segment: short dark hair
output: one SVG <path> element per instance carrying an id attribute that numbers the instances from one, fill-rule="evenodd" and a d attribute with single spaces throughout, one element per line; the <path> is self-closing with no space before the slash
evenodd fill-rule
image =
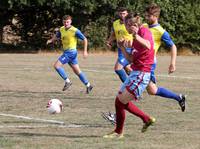
<path id="1" fill-rule="evenodd" d="M 64 15 L 62 18 L 62 20 L 66 20 L 71 19 L 72 21 L 72 17 L 69 15 Z"/>
<path id="2" fill-rule="evenodd" d="M 140 14 L 136 12 L 131 12 L 126 16 L 125 20 L 126 20 L 140 16 Z"/>
<path id="3" fill-rule="evenodd" d="M 161 12 L 160 7 L 161 6 L 156 5 L 158 4 L 153 3 L 151 4 L 150 5 L 146 7 L 145 12 L 146 12 L 151 15 L 153 15 L 159 17 L 160 15 L 160 10 Z"/>
<path id="4" fill-rule="evenodd" d="M 117 9 L 117 13 L 118 12 L 128 11 L 128 9 L 124 7 L 118 7 Z"/>

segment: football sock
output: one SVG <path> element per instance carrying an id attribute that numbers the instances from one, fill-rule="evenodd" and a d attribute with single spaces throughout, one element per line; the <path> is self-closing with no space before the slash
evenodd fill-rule
<path id="1" fill-rule="evenodd" d="M 116 125 L 115 132 L 119 134 L 121 134 L 123 130 L 125 118 L 126 117 L 125 112 L 125 105 L 119 101 L 118 97 L 117 96 L 115 102 L 116 116 Z"/>
<path id="2" fill-rule="evenodd" d="M 70 81 L 68 77 L 65 81 L 65 82 L 69 83 Z"/>
<path id="3" fill-rule="evenodd" d="M 79 78 L 83 84 L 84 83 L 86 85 L 87 85 L 89 81 L 87 79 L 84 73 L 82 72 L 78 75 L 79 77 Z"/>
<path id="4" fill-rule="evenodd" d="M 88 82 L 86 86 L 89 87 L 90 87 L 90 83 Z"/>
<path id="5" fill-rule="evenodd" d="M 115 71 L 119 77 L 122 82 L 124 82 L 126 80 L 127 76 L 127 75 L 124 69 L 120 69 L 122 70 L 115 70 Z"/>
<path id="6" fill-rule="evenodd" d="M 64 68 L 60 67 L 59 68 L 55 68 L 59 75 L 65 80 L 67 79 L 67 74 L 65 72 Z"/>
<path id="7" fill-rule="evenodd" d="M 171 91 L 161 87 L 159 87 L 157 91 L 156 95 L 167 98 L 173 99 L 177 101 L 180 101 L 181 100 L 180 96 L 175 93 L 174 93 Z"/>
<path id="8" fill-rule="evenodd" d="M 125 109 L 131 113 L 141 118 L 143 121 L 145 123 L 149 121 L 150 117 L 147 115 L 134 104 L 130 101 L 125 105 Z"/>

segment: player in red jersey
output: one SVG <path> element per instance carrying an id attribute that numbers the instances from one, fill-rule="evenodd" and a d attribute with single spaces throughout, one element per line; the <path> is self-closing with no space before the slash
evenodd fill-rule
<path id="1" fill-rule="evenodd" d="M 118 41 L 118 46 L 121 47 L 123 53 L 126 58 L 132 63 L 131 68 L 134 69 L 122 85 L 118 94 L 115 101 L 116 117 L 116 126 L 115 130 L 108 134 L 103 136 L 105 138 L 123 138 L 123 131 L 124 123 L 126 115 L 125 114 L 125 110 L 141 118 L 144 123 L 142 130 L 142 132 L 145 132 L 149 126 L 155 122 L 155 118 L 150 117 L 137 107 L 131 100 L 139 100 L 142 93 L 146 88 L 149 83 L 150 79 L 150 74 L 152 65 L 154 62 L 154 49 L 153 38 L 151 33 L 149 29 L 144 27 L 141 23 L 140 16 L 136 15 L 130 13 L 125 20 L 125 25 L 128 32 L 133 35 L 134 39 L 133 41 L 128 41 L 125 39 Z M 131 54 L 126 52 L 125 48 L 132 46 L 133 50 Z"/>

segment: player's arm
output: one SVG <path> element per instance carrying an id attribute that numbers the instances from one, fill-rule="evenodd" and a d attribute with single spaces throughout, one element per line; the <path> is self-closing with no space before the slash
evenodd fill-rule
<path id="1" fill-rule="evenodd" d="M 149 40 L 151 36 L 151 34 L 149 30 L 142 30 L 140 34 L 138 34 L 139 30 L 139 26 L 137 25 L 133 26 L 130 28 L 132 30 L 132 34 L 135 41 L 136 40 L 138 42 L 144 47 L 148 49 L 151 49 L 151 44 Z"/>
<path id="2" fill-rule="evenodd" d="M 84 50 L 83 55 L 85 59 L 88 55 L 87 49 L 88 45 L 88 40 L 87 39 L 80 30 L 77 30 L 75 34 L 77 38 L 83 41 Z"/>
<path id="3" fill-rule="evenodd" d="M 172 40 L 168 32 L 165 31 L 161 38 L 167 46 L 168 47 L 170 47 L 171 54 L 171 58 L 168 72 L 169 74 L 174 72 L 176 69 L 176 62 L 177 52 L 177 48 L 173 41 Z"/>
<path id="4" fill-rule="evenodd" d="M 111 33 L 107 41 L 106 40 L 106 44 L 110 49 L 112 47 L 112 43 L 115 39 L 115 34 L 113 28 L 111 32 Z"/>
<path id="5" fill-rule="evenodd" d="M 151 47 L 150 41 L 144 38 L 137 34 L 136 34 L 134 38 L 136 40 L 143 46 L 148 49 L 152 48 Z"/>
<path id="6" fill-rule="evenodd" d="M 57 40 L 61 39 L 61 32 L 59 30 L 57 31 L 56 32 L 52 37 L 51 39 L 47 40 L 46 44 L 49 45 L 47 44 L 53 43 Z"/>

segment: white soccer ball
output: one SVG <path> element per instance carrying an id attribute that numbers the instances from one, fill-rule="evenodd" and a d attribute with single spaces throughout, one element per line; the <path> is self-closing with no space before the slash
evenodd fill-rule
<path id="1" fill-rule="evenodd" d="M 53 99 L 49 100 L 49 101 L 47 105 L 47 107 L 49 114 L 56 114 L 61 112 L 63 108 L 63 106 L 62 102 L 58 99 Z"/>

